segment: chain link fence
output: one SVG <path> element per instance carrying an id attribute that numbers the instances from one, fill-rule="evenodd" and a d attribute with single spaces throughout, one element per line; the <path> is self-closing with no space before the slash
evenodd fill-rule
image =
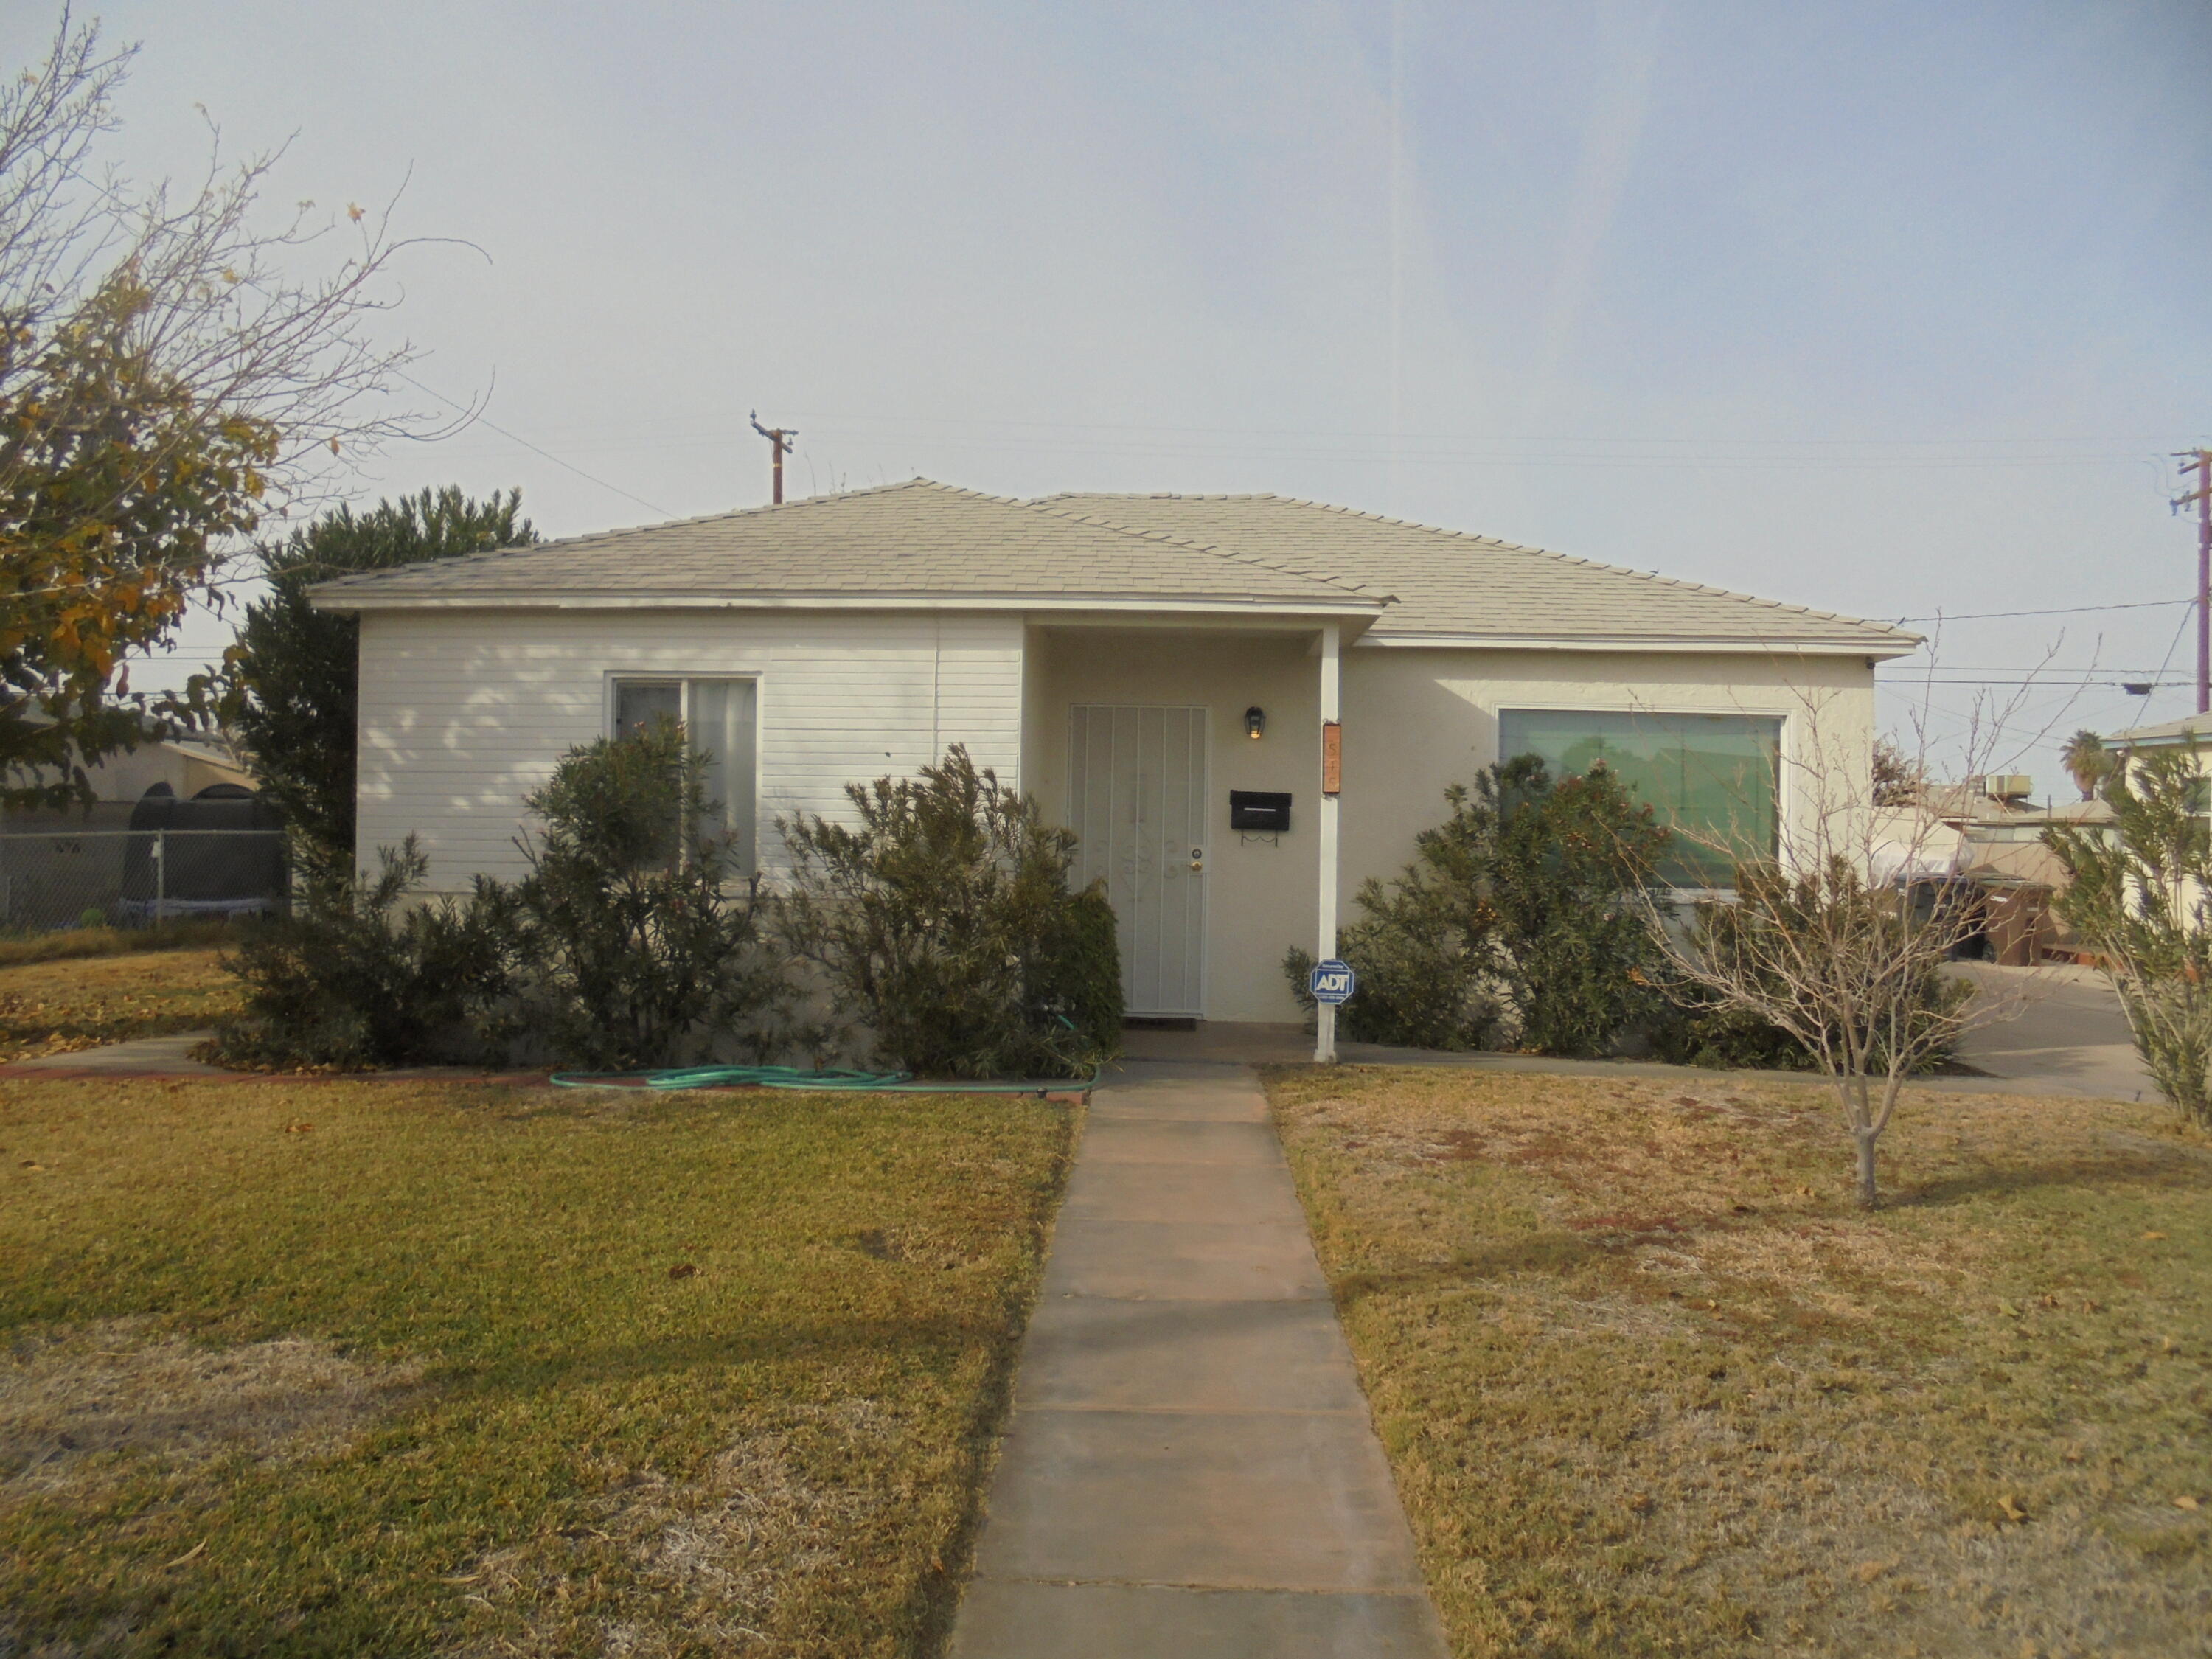
<path id="1" fill-rule="evenodd" d="M 286 833 L 281 830 L 0 830 L 0 932 L 24 934 L 85 926 L 143 927 L 188 917 L 228 917 L 281 912 L 288 906 L 289 885 Z"/>

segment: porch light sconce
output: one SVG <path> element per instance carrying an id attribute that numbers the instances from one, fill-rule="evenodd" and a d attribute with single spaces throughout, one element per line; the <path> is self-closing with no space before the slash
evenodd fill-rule
<path id="1" fill-rule="evenodd" d="M 1255 705 L 1245 710 L 1244 726 L 1248 738 L 1255 741 L 1261 739 L 1266 726 L 1266 714 L 1262 708 Z"/>

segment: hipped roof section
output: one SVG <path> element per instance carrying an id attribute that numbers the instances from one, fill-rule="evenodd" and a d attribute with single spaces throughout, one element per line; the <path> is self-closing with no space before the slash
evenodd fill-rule
<path id="1" fill-rule="evenodd" d="M 1275 495 L 1066 495 L 1021 502 L 918 478 L 906 483 L 346 576 L 311 590 L 318 606 L 339 611 L 429 607 L 866 604 L 1083 609 L 1085 605 L 1331 615 L 1358 618 L 1372 644 L 1555 643 L 1590 649 L 1643 646 L 1904 654 L 1919 638 L 1895 627 L 1466 534 Z"/>
<path id="2" fill-rule="evenodd" d="M 1152 600 L 1164 606 L 1276 609 L 1372 616 L 1391 602 L 1388 590 L 1304 568 L 1297 560 L 1203 545 L 1169 532 L 1121 526 L 1082 511 L 1018 501 L 919 479 L 887 486 L 350 575 L 319 585 L 311 592 L 319 607 L 343 611 L 449 605 L 852 601 L 871 598 L 1070 606 Z"/>
<path id="3" fill-rule="evenodd" d="M 1759 598 L 1482 537 L 1273 495 L 1209 495 L 1067 494 L 1042 501 L 1218 545 L 1295 550 L 1302 562 L 1341 580 L 1384 583 L 1398 599 L 1367 636 L 1368 643 L 1437 638 L 1623 643 L 1670 641 L 1784 649 L 1861 650 L 1875 656 L 1903 654 L 1921 642 L 1918 636 L 1895 626 Z"/>

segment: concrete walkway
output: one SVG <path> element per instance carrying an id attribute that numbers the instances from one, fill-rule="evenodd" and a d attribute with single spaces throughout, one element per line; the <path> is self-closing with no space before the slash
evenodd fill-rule
<path id="1" fill-rule="evenodd" d="M 1021 1358 L 1013 1412 L 951 1649 L 955 1659 L 1441 1659 L 1448 1652 L 1417 1568 L 1410 1535 L 1256 1080 L 1246 1067 L 1139 1063 L 1096 1096 Z"/>
<path id="2" fill-rule="evenodd" d="M 1971 1030 L 1959 1048 L 1961 1060 L 2027 1092 L 2087 1095 L 2124 1100 L 2155 1099 L 2155 1087 L 2137 1054 L 2119 1000 L 2104 974 L 2081 967 L 2053 964 L 2032 969 L 1964 962 L 1953 969 L 1996 1005 L 2019 1007 L 2018 1017 Z"/>

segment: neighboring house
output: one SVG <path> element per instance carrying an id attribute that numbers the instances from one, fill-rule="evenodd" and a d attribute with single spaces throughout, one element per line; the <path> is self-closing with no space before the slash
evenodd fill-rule
<path id="1" fill-rule="evenodd" d="M 133 804 L 156 785 L 164 785 L 176 796 L 189 798 L 214 785 L 253 787 L 251 769 L 221 740 L 149 739 L 130 751 L 117 753 L 84 768 L 94 801 L 88 811 L 82 805 L 63 808 L 9 809 L 4 816 L 10 828 L 45 827 L 50 824 L 126 823 Z"/>
<path id="2" fill-rule="evenodd" d="M 220 742 L 149 739 L 84 769 L 95 799 L 64 807 L 12 808 L 0 813 L 0 929 L 35 931 L 76 925 L 95 914 L 104 921 L 136 924 L 154 917 L 264 910 L 281 902 L 284 885 L 283 842 L 273 810 L 253 799 L 251 771 Z"/>
<path id="3" fill-rule="evenodd" d="M 2120 732 L 2106 740 L 2106 748 L 2125 753 L 2143 750 L 2176 747 L 2195 749 L 2212 746 L 2212 714 L 2199 714 Z"/>
<path id="4" fill-rule="evenodd" d="M 568 748 L 667 710 L 686 720 L 747 860 L 773 876 L 783 857 L 772 821 L 798 811 L 843 815 L 847 782 L 914 771 L 957 742 L 1081 836 L 1080 878 L 1103 878 L 1118 917 L 1131 1013 L 1244 1021 L 1296 1017 L 1279 965 L 1287 948 L 1333 939 L 1332 911 L 1368 877 L 1395 873 L 1444 811 L 1443 790 L 1504 755 L 1535 751 L 1565 771 L 1604 759 L 1674 821 L 1771 851 L 1808 806 L 1790 777 L 1814 740 L 1860 778 L 1870 767 L 1874 665 L 1918 642 L 1900 629 L 1438 529 L 1275 496 L 1071 495 L 1023 502 L 921 481 L 346 577 L 313 590 L 317 605 L 362 617 L 359 821 L 362 855 L 418 834 L 440 891 L 516 869 L 523 799 Z M 1724 866 L 1683 842 L 1671 876 L 1690 889 L 1726 879 Z M 1340 795 L 1324 797 L 1323 726 L 1341 720 Z M 1268 796 L 1287 797 L 1287 826 L 1267 828 Z"/>

